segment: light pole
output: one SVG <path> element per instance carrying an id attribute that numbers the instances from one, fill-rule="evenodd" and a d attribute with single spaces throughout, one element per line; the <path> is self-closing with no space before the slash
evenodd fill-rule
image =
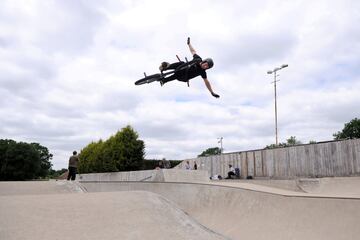
<path id="1" fill-rule="evenodd" d="M 277 67 L 273 70 L 272 71 L 270 70 L 266 73 L 270 74 L 274 74 L 274 81 L 270 83 L 274 83 L 275 101 L 275 127 L 276 141 L 276 145 L 278 145 L 278 135 L 277 118 L 277 99 L 276 86 L 276 82 L 281 80 L 276 80 L 277 75 L 277 71 L 278 71 L 284 68 L 288 67 L 288 64 L 284 64 L 279 67 Z"/>
<path id="2" fill-rule="evenodd" d="M 217 138 L 219 139 L 218 144 L 219 142 L 221 147 L 220 150 L 220 154 L 222 154 L 223 150 L 223 137 L 219 137 L 221 138 Z"/>

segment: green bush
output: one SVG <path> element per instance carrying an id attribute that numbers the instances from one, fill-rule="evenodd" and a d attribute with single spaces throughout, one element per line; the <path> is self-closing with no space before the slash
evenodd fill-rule
<path id="1" fill-rule="evenodd" d="M 126 171 L 141 170 L 143 167 L 145 152 L 145 145 L 143 141 L 139 139 L 138 133 L 129 125 L 122 129 L 105 141 L 92 142 L 84 148 L 81 151 L 79 155 L 79 172 L 82 173 L 105 172 Z"/>

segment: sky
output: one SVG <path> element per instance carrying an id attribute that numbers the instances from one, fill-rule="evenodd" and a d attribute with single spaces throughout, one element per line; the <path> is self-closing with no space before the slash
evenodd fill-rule
<path id="1" fill-rule="evenodd" d="M 252 1 L 234 0 L 221 1 L 205 0 L 192 1 L 132 0 L 1 0 L 0 8 L 0 138 L 29 142 L 37 142 L 48 148 L 54 156 L 52 160 L 53 169 L 67 168 L 68 160 L 73 150 L 79 151 L 92 141 L 105 140 L 130 124 L 145 143 L 146 159 L 174 159 L 181 160 L 194 157 L 210 147 L 220 147 L 219 138 L 223 138 L 224 153 L 262 148 L 275 142 L 274 75 L 266 73 L 285 63 L 289 66 L 278 71 L 277 94 L 278 142 L 284 142 L 292 136 L 303 143 L 333 140 L 333 134 L 343 129 L 345 123 L 360 117 L 360 7 L 360 0 L 320 0 L 314 1 L 256 0 Z M 187 37 L 191 37 L 191 42 L 197 53 L 203 58 L 212 57 L 215 66 L 206 73 L 215 93 L 220 95 L 220 99 L 212 98 L 201 77 L 191 79 L 189 88 L 184 82 L 174 81 L 161 86 L 156 82 L 135 87 L 134 82 L 143 77 L 143 72 L 150 74 L 157 73 L 161 61 L 175 62 L 177 54 L 182 59 L 192 57 L 186 43 Z"/>

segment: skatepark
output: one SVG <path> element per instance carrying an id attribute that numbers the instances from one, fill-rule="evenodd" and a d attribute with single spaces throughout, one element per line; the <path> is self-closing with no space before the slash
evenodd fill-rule
<path id="1" fill-rule="evenodd" d="M 206 171 L 191 171 L 179 169 L 165 169 L 136 172 L 78 175 L 77 181 L 66 181 L 0 182 L 0 210 L 2 217 L 0 221 L 0 239 L 211 239 L 355 239 L 359 236 L 358 219 L 360 215 L 360 177 L 309 179 L 298 180 L 291 184 L 292 180 L 273 180 L 270 186 L 264 186 L 264 180 L 233 180 L 211 181 L 206 177 Z M 310 189 L 306 193 L 304 189 Z"/>
<path id="2" fill-rule="evenodd" d="M 0 90 L 2 98 L 0 112 L 0 240 L 140 240 L 353 240 L 360 239 L 360 169 L 360 31 L 354 22 L 360 22 L 360 1 L 183 1 L 179 2 L 155 1 L 74 1 L 0 0 L 0 59 L 1 63 Z"/>
<path id="3" fill-rule="evenodd" d="M 265 149 L 232 153 L 186 160 L 174 168 L 124 172 L 78 174 L 75 181 L 58 180 L 17 182 L 0 182 L 0 239 L 16 240 L 21 239 L 183 239 L 309 239 L 337 239 L 357 239 L 360 234 L 358 220 L 360 216 L 360 156 L 359 139 L 353 140 L 335 141 L 270 150 Z M 229 164 L 239 167 L 241 174 L 238 179 L 209 180 L 215 173 L 225 176 Z M 185 170 L 184 166 L 185 162 L 198 163 L 198 170 Z"/>

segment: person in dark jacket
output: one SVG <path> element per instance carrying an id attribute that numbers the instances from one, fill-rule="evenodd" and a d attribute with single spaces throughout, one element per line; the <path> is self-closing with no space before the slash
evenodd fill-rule
<path id="1" fill-rule="evenodd" d="M 69 158 L 68 173 L 67 181 L 68 180 L 69 182 L 70 178 L 73 182 L 75 180 L 76 176 L 77 170 L 79 159 L 76 151 L 73 151 L 73 155 Z"/>

